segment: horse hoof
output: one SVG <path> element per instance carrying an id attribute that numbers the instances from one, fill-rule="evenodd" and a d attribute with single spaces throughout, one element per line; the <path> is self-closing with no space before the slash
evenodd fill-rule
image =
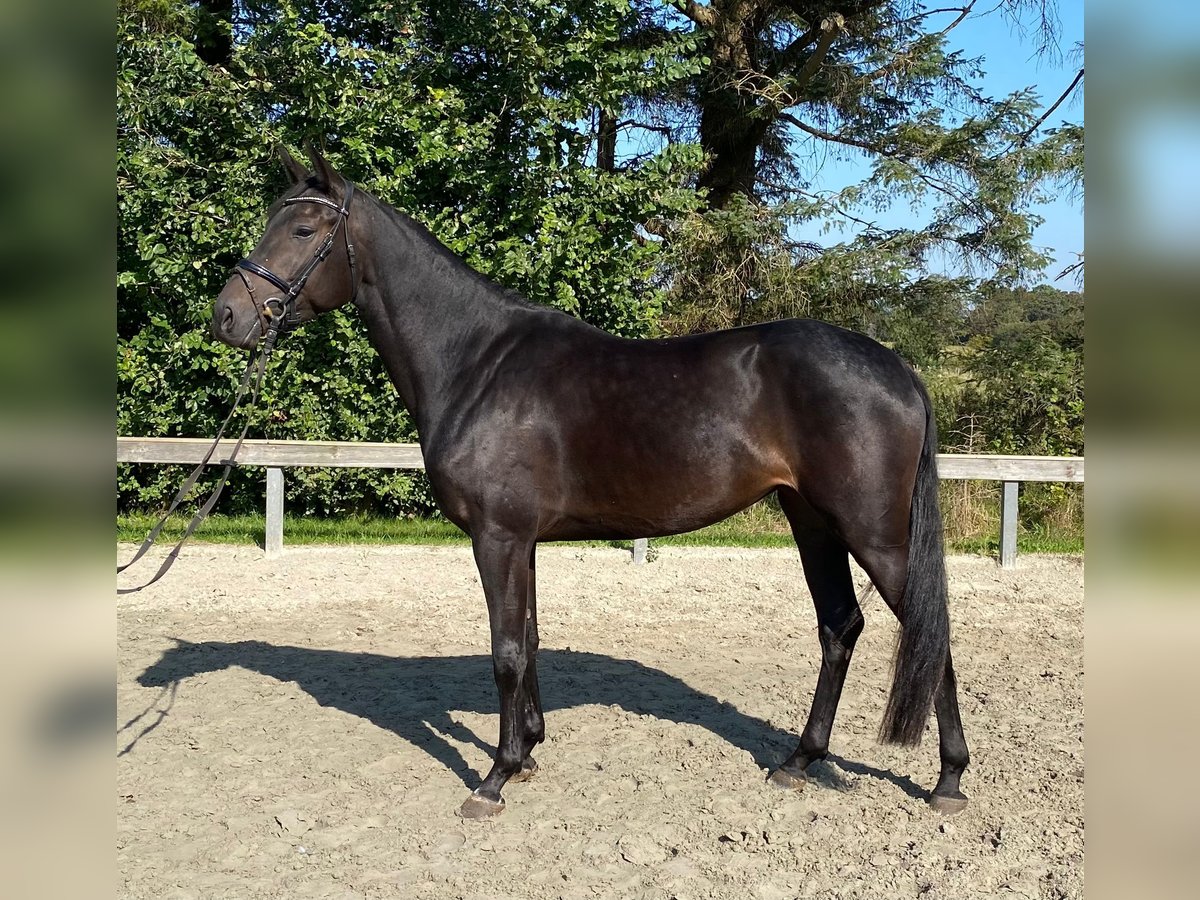
<path id="1" fill-rule="evenodd" d="M 803 790 L 807 780 L 803 774 L 797 775 L 780 768 L 771 773 L 768 779 L 769 783 L 781 788 L 793 790 Z"/>
<path id="2" fill-rule="evenodd" d="M 493 817 L 504 811 L 505 804 L 502 798 L 497 802 L 476 793 L 472 794 L 460 807 L 460 815 L 467 819 L 479 819 Z"/>
<path id="3" fill-rule="evenodd" d="M 930 797 L 929 803 L 932 809 L 946 816 L 958 814 L 968 806 L 968 798 L 959 792 L 954 795 L 942 795 L 934 793 Z"/>
<path id="4" fill-rule="evenodd" d="M 538 772 L 539 767 L 535 760 L 531 757 L 524 761 L 520 770 L 509 779 L 509 783 L 521 783 L 529 780 Z"/>

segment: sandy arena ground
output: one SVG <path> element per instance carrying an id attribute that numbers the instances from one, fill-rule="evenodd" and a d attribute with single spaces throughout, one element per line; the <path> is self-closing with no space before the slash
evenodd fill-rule
<path id="1" fill-rule="evenodd" d="M 790 754 L 807 715 L 820 661 L 814 617 L 795 552 L 664 548 L 654 562 L 636 569 L 622 551 L 546 547 L 539 550 L 540 674 L 548 730 L 535 779 L 506 787 L 507 811 L 493 821 L 463 821 L 455 811 L 487 770 L 498 729 L 483 599 L 469 550 L 462 548 L 298 548 L 269 563 L 256 548 L 190 546 L 164 582 L 119 601 L 118 852 L 120 896 L 132 898 L 698 898 L 1083 897 L 1083 568 L 1081 559 L 1023 556 L 1016 571 L 1002 571 L 989 559 L 956 556 L 950 563 L 954 648 L 964 723 L 974 759 L 962 783 L 972 805 L 946 820 L 924 803 L 938 773 L 935 727 L 915 751 L 875 743 L 888 682 L 895 623 L 877 595 L 864 602 L 867 627 L 854 657 L 826 761 L 802 793 L 764 783 L 765 772 Z"/>

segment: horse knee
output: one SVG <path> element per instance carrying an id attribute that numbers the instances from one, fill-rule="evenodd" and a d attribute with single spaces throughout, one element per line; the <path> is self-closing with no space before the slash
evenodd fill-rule
<path id="1" fill-rule="evenodd" d="M 528 659 L 525 647 L 515 640 L 500 639 L 493 642 L 493 668 L 495 680 L 498 686 L 502 690 L 514 689 L 520 682 L 527 668 Z"/>

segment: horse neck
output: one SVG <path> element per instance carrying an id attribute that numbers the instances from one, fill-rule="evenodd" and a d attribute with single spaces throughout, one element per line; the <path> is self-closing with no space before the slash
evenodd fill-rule
<path id="1" fill-rule="evenodd" d="M 370 226 L 354 236 L 368 259 L 356 304 L 366 323 L 368 335 L 423 437 L 432 433 L 448 405 L 463 390 L 464 383 L 485 378 L 498 346 L 503 344 L 514 320 L 532 310 L 509 297 L 441 245 L 420 225 L 378 202 L 370 208 Z"/>

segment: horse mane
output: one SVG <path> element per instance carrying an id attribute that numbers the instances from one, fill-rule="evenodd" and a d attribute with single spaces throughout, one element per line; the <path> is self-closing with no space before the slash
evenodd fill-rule
<path id="1" fill-rule="evenodd" d="M 442 260 L 448 265 L 462 272 L 495 297 L 511 304 L 531 309 L 570 315 L 554 308 L 533 302 L 516 290 L 503 286 L 481 273 L 443 244 L 426 225 L 406 212 L 398 209 L 370 192 L 363 190 L 388 216 L 395 225 L 407 233 L 410 238 L 422 244 L 433 256 Z"/>

